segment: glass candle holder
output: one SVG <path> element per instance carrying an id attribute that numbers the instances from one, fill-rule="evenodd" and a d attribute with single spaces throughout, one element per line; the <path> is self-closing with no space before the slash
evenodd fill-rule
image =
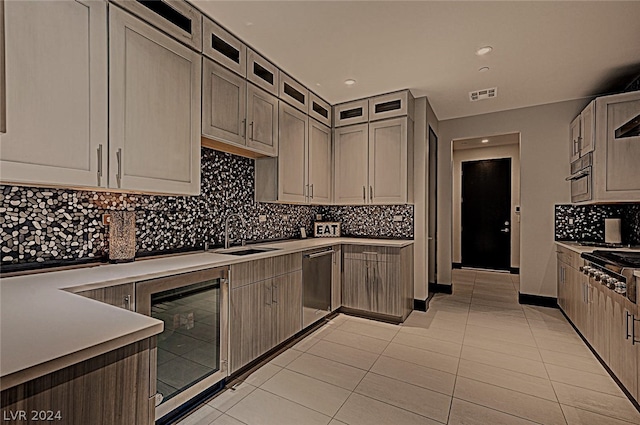
<path id="1" fill-rule="evenodd" d="M 111 216 L 109 235 L 109 261 L 115 263 L 134 261 L 136 249 L 135 228 L 135 211 L 112 211 Z"/>

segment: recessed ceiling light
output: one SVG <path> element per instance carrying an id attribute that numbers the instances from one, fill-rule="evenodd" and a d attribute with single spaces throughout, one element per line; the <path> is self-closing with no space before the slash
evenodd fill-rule
<path id="1" fill-rule="evenodd" d="M 253 22 L 246 22 L 246 24 L 244 25 L 249 26 L 253 26 L 254 25 Z"/>
<path id="2" fill-rule="evenodd" d="M 491 68 L 487 67 L 482 67 L 477 70 L 480 72 L 485 72 L 489 70 Z"/>
<path id="3" fill-rule="evenodd" d="M 345 84 L 350 86 L 355 84 L 356 82 L 356 80 L 352 79 L 348 79 L 344 81 Z"/>
<path id="4" fill-rule="evenodd" d="M 482 142 L 481 143 L 485 144 L 489 142 L 489 141 L 488 139 L 484 139 L 480 141 Z"/>
<path id="5" fill-rule="evenodd" d="M 477 55 L 482 56 L 487 54 L 491 52 L 494 49 L 490 46 L 485 46 L 480 48 L 476 51 L 476 53 Z"/>

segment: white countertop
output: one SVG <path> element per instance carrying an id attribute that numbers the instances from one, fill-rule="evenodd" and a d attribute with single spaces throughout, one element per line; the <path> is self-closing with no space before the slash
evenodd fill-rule
<path id="1" fill-rule="evenodd" d="M 413 240 L 398 240 L 351 238 L 311 238 L 256 245 L 250 247 L 270 247 L 278 250 L 244 256 L 236 256 L 211 252 L 203 252 L 146 259 L 124 264 L 107 264 L 70 270 L 41 273 L 0 279 L 0 389 L 5 389 L 162 332 L 163 324 L 159 320 L 89 299 L 73 293 L 79 291 L 156 278 L 181 273 L 228 265 L 338 244 L 367 245 L 402 247 L 413 244 Z"/>
<path id="2" fill-rule="evenodd" d="M 607 247 L 589 246 L 580 245 L 578 242 L 570 242 L 556 241 L 555 243 L 560 246 L 564 247 L 573 251 L 579 254 L 592 252 L 596 250 L 628 251 L 632 251 L 636 252 L 640 251 L 640 249 L 635 247 L 633 248 L 626 247 L 614 248 Z"/>

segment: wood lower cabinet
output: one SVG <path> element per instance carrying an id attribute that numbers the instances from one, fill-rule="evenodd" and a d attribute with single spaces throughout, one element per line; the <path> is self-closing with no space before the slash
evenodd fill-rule
<path id="1" fill-rule="evenodd" d="M 230 372 L 234 373 L 274 347 L 302 330 L 302 253 L 297 253 L 232 265 L 230 273 L 231 286 L 230 297 Z"/>
<path id="2" fill-rule="evenodd" d="M 633 395 L 637 394 L 638 390 L 638 344 L 634 342 L 634 328 L 639 323 L 633 319 L 639 319 L 637 316 L 637 306 L 621 295 L 613 293 L 612 311 L 609 317 L 609 332 L 610 336 L 609 357 L 608 365 L 625 388 Z"/>
<path id="3" fill-rule="evenodd" d="M 133 311 L 135 311 L 135 291 L 133 282 L 128 284 L 125 284 L 101 288 L 77 292 L 76 294 L 118 307 Z"/>
<path id="4" fill-rule="evenodd" d="M 14 423 L 58 423 L 70 425 L 104 424 L 117 425 L 151 425 L 155 423 L 155 401 L 156 381 L 152 375 L 155 365 L 151 365 L 150 360 L 156 345 L 156 338 L 152 337 L 117 349 L 5 390 L 1 394 L 1 405 L 4 412 L 26 411 L 29 420 L 33 417 L 32 411 L 41 412 L 50 411 L 52 420 L 47 421 L 38 416 L 35 420 L 17 421 Z"/>
<path id="5" fill-rule="evenodd" d="M 371 246 L 343 245 L 342 306 L 347 308 L 384 316 L 397 321 L 404 321 L 412 309 L 413 299 L 413 247 L 395 248 Z"/>

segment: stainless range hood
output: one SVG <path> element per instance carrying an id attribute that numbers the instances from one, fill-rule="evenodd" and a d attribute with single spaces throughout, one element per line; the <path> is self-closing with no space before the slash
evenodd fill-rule
<path id="1" fill-rule="evenodd" d="M 615 139 L 640 136 L 640 115 L 636 116 L 622 126 L 615 130 Z"/>

